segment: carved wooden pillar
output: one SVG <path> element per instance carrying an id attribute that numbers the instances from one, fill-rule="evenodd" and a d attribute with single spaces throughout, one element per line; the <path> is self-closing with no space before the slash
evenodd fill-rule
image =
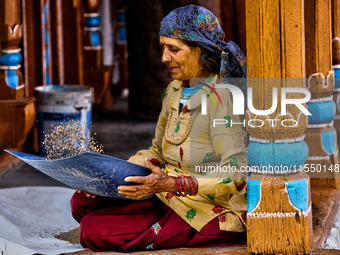
<path id="1" fill-rule="evenodd" d="M 123 1 L 116 1 L 112 9 L 114 11 L 115 15 L 114 50 L 114 66 L 115 66 L 113 78 L 113 86 L 112 91 L 114 96 L 120 95 L 122 90 L 123 89 L 128 87 L 128 65 L 127 61 L 128 57 L 127 50 L 126 17 L 126 7 Z"/>
<path id="2" fill-rule="evenodd" d="M 255 253 L 274 254 L 282 253 L 299 254 L 309 253 L 313 245 L 313 235 L 310 184 L 309 176 L 303 172 L 303 165 L 308 155 L 308 148 L 304 140 L 304 134 L 307 124 L 307 116 L 293 104 L 286 106 L 287 114 L 282 114 L 280 95 L 284 92 L 284 88 L 305 88 L 303 78 L 305 74 L 304 29 L 304 0 L 246 0 L 247 47 L 248 71 L 247 87 L 252 87 L 253 95 L 247 95 L 252 99 L 254 108 L 258 110 L 267 110 L 271 108 L 273 101 L 274 87 L 278 91 L 277 108 L 273 113 L 265 115 L 257 115 L 250 112 L 250 103 L 246 115 L 247 129 L 251 135 L 247 155 L 248 164 L 253 167 L 253 172 L 248 181 L 248 199 L 247 232 L 248 250 Z M 287 98 L 298 98 L 296 93 L 288 93 Z"/>
<path id="3" fill-rule="evenodd" d="M 21 9 L 20 0 L 0 0 L 0 43 L 1 47 L 0 64 L 0 148 L 16 148 L 20 146 L 25 142 L 27 135 L 33 126 L 35 116 L 34 101 L 34 97 L 24 97 L 25 91 L 25 86 L 23 80 L 23 76 L 20 70 L 22 57 L 19 45 L 22 38 Z"/>
<path id="4" fill-rule="evenodd" d="M 83 34 L 84 24 L 83 26 L 84 19 L 83 15 L 84 11 L 83 0 L 75 0 L 71 1 L 62 1 L 63 19 L 64 51 L 65 80 L 65 83 L 70 84 L 77 84 L 84 85 L 83 72 Z"/>
<path id="5" fill-rule="evenodd" d="M 98 11 L 101 1 L 99 0 L 84 0 L 85 6 L 84 21 L 83 44 L 83 68 L 97 68 L 101 66 L 102 62 L 102 36 L 100 30 L 101 19 Z"/>
<path id="6" fill-rule="evenodd" d="M 333 126 L 333 121 L 336 109 L 332 94 L 334 87 L 334 73 L 332 69 L 332 62 L 331 58 L 332 54 L 331 31 L 331 0 L 314 0 L 305 2 L 306 46 L 306 68 L 307 86 L 312 95 L 312 99 L 308 103 L 308 108 L 312 115 L 308 116 L 308 127 L 306 131 L 306 142 L 309 148 L 309 156 L 306 162 L 306 167 L 311 168 L 313 163 L 316 169 L 321 168 L 321 172 L 314 171 L 314 172 L 309 171 L 312 188 L 338 188 L 338 174 L 334 168 L 339 165 L 338 155 L 337 136 L 336 131 Z"/>
<path id="7" fill-rule="evenodd" d="M 61 0 L 50 0 L 51 26 L 51 39 L 53 47 L 51 52 L 52 58 L 52 64 L 53 68 L 52 73 L 53 77 L 52 84 L 65 84 L 65 56 L 64 27 L 69 24 L 64 24 L 64 16 L 63 5 L 65 1 Z"/>
<path id="8" fill-rule="evenodd" d="M 0 39 L 1 43 L 0 70 L 0 100 L 13 99 L 18 99 L 24 96 L 25 90 L 23 80 L 23 76 L 20 70 L 20 63 L 22 59 L 21 50 L 19 44 L 22 38 L 22 33 L 21 16 L 20 14 L 21 8 L 19 0 L 11 1 L 13 0 L 2 0 L 0 3 Z"/>
<path id="9" fill-rule="evenodd" d="M 337 136 L 339 139 L 340 127 L 340 0 L 332 0 L 332 62 L 334 71 L 335 81 L 333 93 L 333 100 L 335 101 L 336 107 L 336 113 L 334 119 L 334 126 L 337 131 Z"/>
<path id="10" fill-rule="evenodd" d="M 44 36 L 41 36 L 42 54 L 42 61 L 43 65 L 42 66 L 43 70 L 42 71 L 43 85 L 51 85 L 53 77 L 52 76 L 53 73 L 52 68 L 52 56 L 51 23 L 51 13 L 50 9 L 51 5 L 49 0 L 40 0 L 40 14 L 42 18 L 41 27 L 41 34 Z"/>
<path id="11" fill-rule="evenodd" d="M 112 67 L 106 67 L 102 66 L 102 36 L 100 31 L 100 27 L 101 19 L 98 12 L 101 2 L 100 0 L 87 0 L 83 2 L 85 7 L 84 20 L 83 43 L 83 69 L 84 85 L 88 85 L 94 87 L 95 99 L 95 103 L 100 104 L 104 96 L 111 81 L 112 75 Z"/>

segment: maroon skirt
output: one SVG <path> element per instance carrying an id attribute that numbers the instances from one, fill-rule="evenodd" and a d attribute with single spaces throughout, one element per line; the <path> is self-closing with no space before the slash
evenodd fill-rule
<path id="1" fill-rule="evenodd" d="M 80 223 L 80 241 L 82 246 L 97 251 L 125 251 L 155 249 L 165 249 L 183 247 L 218 247 L 240 245 L 246 244 L 246 232 L 231 232 L 219 230 L 219 226 L 218 217 L 210 222 L 199 232 L 193 228 L 178 216 L 175 212 L 165 205 L 155 196 L 150 199 L 138 201 L 110 199 L 102 197 L 88 198 L 83 192 L 79 193 L 76 192 L 71 199 L 71 205 L 73 217 Z"/>

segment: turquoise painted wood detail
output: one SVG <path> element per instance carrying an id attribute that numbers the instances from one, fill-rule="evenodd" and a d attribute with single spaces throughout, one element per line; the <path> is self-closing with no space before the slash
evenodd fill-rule
<path id="1" fill-rule="evenodd" d="M 49 72 L 48 70 L 49 66 L 50 56 L 51 52 L 51 48 L 49 36 L 47 26 L 47 22 L 49 11 L 49 6 L 48 2 L 44 5 L 43 18 L 43 30 L 46 47 L 45 60 L 44 71 L 47 85 L 51 85 L 51 82 Z"/>
<path id="2" fill-rule="evenodd" d="M 302 165 L 303 165 L 307 158 L 309 153 L 308 147 L 304 140 L 299 142 L 287 143 L 265 143 L 251 142 L 248 147 L 247 154 L 247 161 L 250 166 L 257 166 L 268 172 L 271 168 L 273 169 L 276 165 L 275 171 L 280 172 L 287 169 L 294 170 L 298 169 Z M 284 169 L 278 169 L 282 166 L 288 166 Z"/>
<path id="3" fill-rule="evenodd" d="M 22 55 L 19 52 L 15 53 L 8 53 L 2 52 L 2 54 L 0 56 L 0 61 L 1 65 L 6 66 L 18 66 L 22 59 Z"/>
<path id="4" fill-rule="evenodd" d="M 335 153 L 336 149 L 336 145 L 335 132 L 333 130 L 329 130 L 321 133 L 322 144 L 324 149 L 327 153 Z"/>
<path id="5" fill-rule="evenodd" d="M 127 40 L 127 36 L 126 27 L 120 27 L 118 30 L 118 36 L 121 41 L 126 42 Z"/>
<path id="6" fill-rule="evenodd" d="M 100 46 L 100 37 L 99 33 L 95 31 L 91 31 L 90 34 L 91 45 L 94 46 Z"/>
<path id="7" fill-rule="evenodd" d="M 85 20 L 85 26 L 88 27 L 96 27 L 100 26 L 101 22 L 101 18 L 99 16 L 96 16 L 92 17 L 86 17 Z"/>
<path id="8" fill-rule="evenodd" d="M 334 68 L 335 85 L 335 88 L 340 88 L 340 68 Z"/>
<path id="9" fill-rule="evenodd" d="M 253 211 L 258 203 L 260 199 L 261 185 L 262 181 L 258 180 L 250 179 L 248 179 L 247 190 L 247 212 L 249 213 Z"/>
<path id="10" fill-rule="evenodd" d="M 12 89 L 14 89 L 18 87 L 19 81 L 18 75 L 16 74 L 15 70 L 13 70 L 9 69 L 5 71 L 7 85 L 8 84 Z M 13 94 L 15 92 L 12 90 Z"/>
<path id="11" fill-rule="evenodd" d="M 289 198 L 293 205 L 297 208 L 302 211 L 306 211 L 308 208 L 308 199 L 309 195 L 308 190 L 308 183 L 306 179 L 303 179 L 299 180 L 286 182 L 286 186 Z"/>
<path id="12" fill-rule="evenodd" d="M 308 124 L 314 124 L 331 122 L 334 119 L 336 111 L 336 106 L 334 100 L 329 100 L 331 101 L 321 102 L 317 102 L 307 103 L 308 109 L 308 110 L 312 115 L 308 115 Z"/>
<path id="13" fill-rule="evenodd" d="M 12 89 L 12 93 L 14 93 L 14 89 L 18 88 L 19 82 L 19 78 L 16 72 L 17 67 L 20 63 L 22 59 L 22 55 L 18 52 L 9 53 L 3 51 L 0 56 L 0 65 L 5 67 L 6 65 L 7 69 L 6 68 L 4 72 L 6 84 Z"/>

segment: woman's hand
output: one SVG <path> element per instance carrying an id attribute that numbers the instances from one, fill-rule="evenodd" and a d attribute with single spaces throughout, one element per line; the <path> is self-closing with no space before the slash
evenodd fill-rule
<path id="1" fill-rule="evenodd" d="M 165 173 L 158 167 L 154 165 L 147 159 L 145 159 L 145 166 L 149 168 L 153 172 L 149 175 L 144 177 L 139 176 L 131 177 L 127 177 L 123 180 L 127 182 L 132 182 L 141 183 L 138 185 L 133 185 L 119 186 L 118 189 L 120 194 L 126 195 L 127 198 L 134 199 L 138 200 L 144 197 L 152 195 L 156 193 L 163 192 L 173 192 L 177 191 L 177 185 L 173 178 L 172 178 Z"/>

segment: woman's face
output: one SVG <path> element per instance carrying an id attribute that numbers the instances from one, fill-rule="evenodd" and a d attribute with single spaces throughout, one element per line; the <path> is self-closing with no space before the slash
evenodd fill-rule
<path id="1" fill-rule="evenodd" d="M 183 81 L 188 80 L 192 78 L 198 77 L 200 71 L 201 65 L 200 63 L 201 49 L 198 47 L 193 48 L 186 45 L 179 39 L 160 36 L 160 43 L 163 48 L 162 61 L 167 64 L 170 70 L 171 76 L 174 79 Z"/>

